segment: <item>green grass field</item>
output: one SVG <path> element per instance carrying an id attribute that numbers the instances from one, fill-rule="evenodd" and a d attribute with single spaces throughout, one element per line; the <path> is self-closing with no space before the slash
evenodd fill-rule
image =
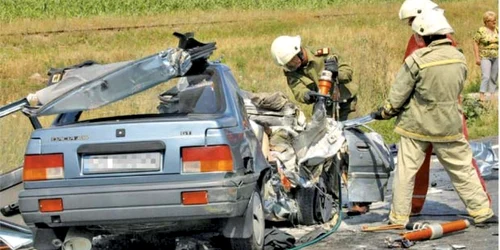
<path id="1" fill-rule="evenodd" d="M 3 20 L 11 20 L 21 18 L 49 18 L 62 17 L 66 18 L 77 17 L 84 17 L 104 15 L 127 16 L 133 15 L 140 16 L 156 14 L 163 14 L 167 12 L 191 10 L 215 10 L 232 9 L 237 11 L 242 10 L 253 10 L 257 9 L 269 11 L 272 10 L 291 9 L 316 10 L 354 2 L 362 4 L 368 3 L 393 2 L 400 2 L 397 0 L 388 0 L 384 1 L 376 0 L 315 0 L 311 1 L 293 0 L 206 0 L 202 1 L 196 0 L 186 0 L 182 1 L 168 0 L 123 0 L 119 1 L 109 0 L 69 0 L 64 1 L 58 0 L 3 0 L 0 4 L 0 18 Z"/>
<path id="2" fill-rule="evenodd" d="M 256 92 L 282 91 L 291 97 L 282 70 L 273 64 L 270 54 L 270 45 L 274 38 L 280 35 L 301 35 L 304 45 L 315 47 L 333 47 L 354 67 L 354 80 L 360 85 L 357 115 L 364 115 L 382 104 L 401 62 L 411 29 L 396 16 L 402 1 L 361 0 L 357 1 L 335 0 L 305 1 L 265 0 L 213 0 L 201 1 L 149 0 L 123 1 L 101 0 L 2 0 L 0 4 L 0 89 L 0 106 L 16 100 L 43 87 L 49 67 L 60 67 L 91 59 L 103 63 L 140 58 L 177 45 L 177 39 L 171 35 L 174 31 L 183 32 L 193 31 L 201 41 L 217 41 L 217 49 L 212 58 L 220 58 L 231 67 L 242 88 Z M 435 1 L 443 8 L 449 21 L 455 30 L 455 37 L 467 58 L 469 70 L 466 91 L 473 91 L 480 78 L 480 68 L 473 63 L 472 36 L 482 24 L 482 14 L 487 10 L 498 10 L 498 2 L 493 0 L 458 0 L 454 1 Z M 21 164 L 30 128 L 28 120 L 21 114 L 0 120 L 0 141 L 2 148 L 0 155 L 0 173 Z M 494 101 L 482 116 L 469 124 L 471 138 L 498 135 L 498 104 Z M 399 139 L 392 131 L 394 121 L 374 122 L 373 126 L 389 142 L 395 142 Z M 50 118 L 43 118 L 44 125 L 50 124 Z M 122 27 L 114 30 L 102 30 L 111 27 Z M 310 107 L 302 106 L 307 113 Z M 68 31 L 58 33 L 52 31 Z"/>

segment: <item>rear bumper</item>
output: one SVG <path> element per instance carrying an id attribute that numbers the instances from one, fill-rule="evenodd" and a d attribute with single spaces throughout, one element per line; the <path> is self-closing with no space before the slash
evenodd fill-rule
<path id="1" fill-rule="evenodd" d="M 164 222 L 227 218 L 236 217 L 244 214 L 252 193 L 257 182 L 257 177 L 238 177 L 219 181 L 202 182 L 198 181 L 179 183 L 158 183 L 98 186 L 72 187 L 45 189 L 32 189 L 21 192 L 19 196 L 19 204 L 23 218 L 28 226 L 33 227 L 35 223 L 42 223 L 50 227 L 80 226 L 141 223 Z M 208 194 L 208 205 L 182 205 L 181 193 L 187 191 L 199 191 L 206 190 Z M 40 213 L 38 205 L 38 199 L 62 198 L 64 210 L 60 212 Z"/>

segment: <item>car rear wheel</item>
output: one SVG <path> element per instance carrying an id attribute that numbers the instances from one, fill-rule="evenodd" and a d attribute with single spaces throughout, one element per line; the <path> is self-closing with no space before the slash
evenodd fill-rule
<path id="1" fill-rule="evenodd" d="M 315 219 L 320 223 L 324 223 L 329 221 L 332 217 L 333 202 L 331 196 L 332 195 L 327 194 L 327 188 L 326 186 L 323 178 L 320 178 L 320 179 L 317 185 L 315 204 L 314 209 L 315 207 Z"/>
<path id="2" fill-rule="evenodd" d="M 314 213 L 315 208 L 314 207 L 314 200 L 316 195 L 316 191 L 314 187 L 308 188 L 299 187 L 296 192 L 296 199 L 298 207 L 297 219 L 299 224 L 304 225 L 313 225 L 316 223 Z"/>
<path id="3" fill-rule="evenodd" d="M 299 224 L 306 225 L 313 225 L 317 223 L 323 223 L 328 221 L 331 219 L 332 215 L 333 204 L 331 195 L 327 195 L 327 188 L 323 179 L 323 177 L 321 177 L 317 184 L 316 183 L 317 187 L 305 188 L 299 188 L 296 194 L 296 198 L 298 206 L 298 214 L 297 218 Z"/>
<path id="4" fill-rule="evenodd" d="M 250 212 L 252 213 L 251 220 L 245 220 L 245 224 L 250 223 L 252 225 L 242 225 L 242 227 L 250 227 L 252 231 L 252 235 L 248 238 L 240 239 L 242 238 L 230 238 L 229 240 L 230 248 L 234 250 L 239 249 L 244 249 L 259 250 L 263 249 L 264 241 L 265 220 L 264 213 L 261 196 L 258 191 L 254 191 L 251 200 L 247 209 L 247 213 Z"/>

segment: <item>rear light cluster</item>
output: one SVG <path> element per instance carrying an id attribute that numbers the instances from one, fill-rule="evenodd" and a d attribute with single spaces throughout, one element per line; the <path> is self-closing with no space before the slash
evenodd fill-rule
<path id="1" fill-rule="evenodd" d="M 26 155 L 24 160 L 23 179 L 25 181 L 33 181 L 55 179 L 60 179 L 64 178 L 64 165 L 63 154 L 46 154 L 44 155 Z"/>
<path id="2" fill-rule="evenodd" d="M 217 172 L 229 172 L 233 170 L 233 160 L 231 152 L 230 147 L 226 145 L 222 145 L 220 146 L 194 147 L 190 147 L 182 148 L 182 165 L 184 173 Z"/>

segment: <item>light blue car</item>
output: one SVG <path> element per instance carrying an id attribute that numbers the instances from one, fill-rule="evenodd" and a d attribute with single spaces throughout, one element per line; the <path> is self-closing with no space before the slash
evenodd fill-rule
<path id="1" fill-rule="evenodd" d="M 238 85 L 229 68 L 220 62 L 211 62 L 207 59 L 215 48 L 215 43 L 204 44 L 197 41 L 189 34 L 176 34 L 180 39 L 179 46 L 139 60 L 102 65 L 90 62 L 63 70 L 53 72 L 50 86 L 35 93 L 35 105 L 28 106 L 26 98 L 1 109 L 0 117 L 20 108 L 28 115 L 36 129 L 31 135 L 25 154 L 23 179 L 24 189 L 19 196 L 19 205 L 23 219 L 34 233 L 34 247 L 38 249 L 59 249 L 68 233 L 77 230 L 82 235 L 94 235 L 104 233 L 127 233 L 161 229 L 168 232 L 205 230 L 209 228 L 222 233 L 231 249 L 262 249 L 264 237 L 264 216 L 261 194 L 261 182 L 268 165 L 262 152 L 261 145 L 248 120 Z M 42 128 L 36 117 L 57 114 L 51 127 Z M 140 94 L 154 91 L 156 98 L 144 99 Z M 101 108 L 113 111 L 112 116 Z"/>
<path id="2" fill-rule="evenodd" d="M 93 236 L 109 234 L 115 235 L 165 233 L 220 232 L 226 240 L 223 249 L 264 249 L 265 221 L 287 221 L 304 225 L 325 223 L 341 212 L 343 185 L 350 202 L 382 202 L 390 174 L 394 167 L 391 154 L 381 136 L 364 125 L 372 119 L 365 117 L 340 123 L 326 117 L 325 102 L 316 102 L 312 122 L 293 132 L 286 124 L 296 124 L 299 111 L 294 108 L 281 112 L 261 110 L 239 87 L 230 69 L 220 62 L 207 60 L 215 49 L 215 43 L 200 43 L 190 34 L 173 33 L 180 39 L 178 46 L 135 61 L 100 64 L 89 61 L 67 68 L 50 70 L 49 86 L 21 100 L 0 108 L 0 118 L 20 110 L 28 116 L 34 128 L 26 149 L 23 170 L 24 190 L 20 192 L 18 203 L 23 220 L 34 233 L 34 248 L 39 249 L 91 249 Z M 12 184 L 19 171 L 1 177 L 0 190 Z M 42 129 L 38 117 L 54 114 L 55 118 L 50 127 Z M 288 133 L 270 133 L 276 137 L 266 138 L 271 127 L 284 129 Z M 274 142 L 286 148 L 280 151 L 270 149 Z M 272 95 L 271 104 L 279 95 Z"/>

